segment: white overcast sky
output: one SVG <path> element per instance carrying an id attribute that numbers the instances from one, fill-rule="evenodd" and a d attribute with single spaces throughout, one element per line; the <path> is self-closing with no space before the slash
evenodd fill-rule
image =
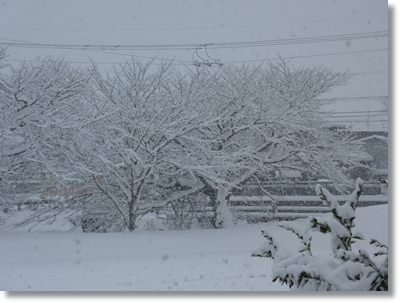
<path id="1" fill-rule="evenodd" d="M 200 45 L 214 43 L 244 42 L 244 48 L 215 48 L 211 45 L 207 47 L 208 55 L 226 64 L 260 64 L 263 60 L 274 59 L 279 54 L 284 57 L 292 57 L 293 66 L 323 65 L 338 71 L 348 71 L 355 74 L 347 86 L 339 88 L 326 97 L 349 98 L 388 96 L 388 37 L 381 34 L 388 31 L 388 3 L 383 0 L 202 0 L 51 0 L 0 0 L 0 41 L 2 45 L 8 44 L 8 59 L 11 64 L 17 64 L 22 60 L 36 60 L 49 54 L 55 56 L 63 55 L 70 61 L 86 66 L 90 59 L 106 69 L 116 62 L 121 62 L 131 55 L 146 60 L 157 55 L 156 65 L 166 58 L 189 64 L 196 58 L 195 47 L 185 47 L 181 50 L 123 50 L 105 48 L 95 51 L 66 49 L 56 50 L 45 48 L 28 48 L 15 44 L 23 42 L 46 44 L 81 45 L 164 45 L 189 44 Z M 311 38 L 320 37 L 326 40 L 332 40 L 333 36 L 350 35 L 356 37 L 367 34 L 373 38 L 318 42 L 274 45 L 249 45 L 250 42 L 289 39 Z M 379 101 L 365 99 L 339 100 L 330 107 L 338 111 L 376 110 L 382 109 Z M 199 56 L 206 57 L 204 50 L 200 49 Z M 380 33 L 381 37 L 375 37 L 373 33 Z"/>

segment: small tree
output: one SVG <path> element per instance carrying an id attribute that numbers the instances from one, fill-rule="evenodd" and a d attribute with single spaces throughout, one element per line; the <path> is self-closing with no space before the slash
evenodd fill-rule
<path id="1" fill-rule="evenodd" d="M 305 228 L 301 228 L 295 223 L 289 221 L 278 225 L 283 228 L 292 231 L 301 240 L 301 247 L 298 254 L 291 256 L 285 255 L 282 248 L 275 242 L 273 237 L 266 231 L 261 232 L 267 240 L 267 244 L 251 255 L 272 258 L 274 262 L 272 273 L 274 282 L 278 280 L 282 283 L 297 289 L 318 291 L 337 290 L 353 290 L 376 291 L 388 290 L 388 247 L 373 238 L 369 243 L 380 249 L 373 254 L 375 258 L 371 258 L 365 250 L 352 251 L 352 245 L 355 241 L 364 239 L 360 233 L 353 234 L 355 212 L 362 189 L 363 181 L 358 178 L 356 182 L 356 187 L 348 202 L 341 206 L 329 192 L 318 184 L 316 190 L 324 204 L 330 208 L 331 214 L 327 217 L 310 217 Z M 331 242 L 332 256 L 313 256 L 311 248 L 311 231 L 318 231 L 322 233 L 330 233 L 332 237 Z"/>

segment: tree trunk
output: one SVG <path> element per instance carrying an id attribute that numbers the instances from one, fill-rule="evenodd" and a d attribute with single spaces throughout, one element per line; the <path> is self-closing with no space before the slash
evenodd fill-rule
<path id="1" fill-rule="evenodd" d="M 199 178 L 204 185 L 204 188 L 202 189 L 202 193 L 208 196 L 210 200 L 209 206 L 210 205 L 211 206 L 213 214 L 214 214 L 210 221 L 211 221 L 211 223 L 216 229 L 217 227 L 216 223 L 217 219 L 217 210 L 218 206 L 217 197 L 217 190 L 215 189 L 207 183 L 205 179 L 201 177 L 199 177 Z"/>
<path id="2" fill-rule="evenodd" d="M 220 187 L 218 190 L 217 195 L 217 199 L 218 207 L 216 213 L 217 213 L 216 222 L 216 226 L 219 228 L 223 228 L 230 227 L 234 225 L 233 216 L 228 207 L 228 193 L 224 189 Z"/>
<path id="3" fill-rule="evenodd" d="M 136 226 L 136 217 L 137 217 L 134 210 L 135 201 L 132 199 L 129 204 L 129 209 L 128 228 L 129 232 L 131 232 L 135 230 Z"/>

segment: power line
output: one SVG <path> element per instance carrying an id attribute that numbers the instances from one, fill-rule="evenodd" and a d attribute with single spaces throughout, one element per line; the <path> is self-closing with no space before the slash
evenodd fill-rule
<path id="1" fill-rule="evenodd" d="M 168 59 L 154 58 L 150 57 L 136 56 L 132 56 L 135 57 L 153 59 L 155 59 L 163 61 L 167 61 L 171 62 L 175 66 L 186 66 L 191 65 L 194 63 L 191 61 L 180 60 Z M 87 61 L 67 61 L 74 64 L 104 64 L 111 65 L 115 64 L 120 65 L 129 64 L 122 62 L 109 62 Z M 387 73 L 387 70 L 377 70 L 379 71 L 374 71 L 355 73 L 350 73 L 347 75 L 354 75 L 352 76 L 363 75 L 371 75 L 376 74 Z M 320 101 L 329 101 L 346 102 L 343 100 L 352 100 L 357 98 L 335 98 L 331 99 L 317 99 Z M 37 62 L 37 60 L 10 59 L 6 62 Z M 243 60 L 245 61 L 226 62 L 222 62 L 224 65 L 236 63 L 240 63 L 251 62 L 251 60 Z M 277 60 L 275 59 L 265 59 L 261 61 Z M 162 63 L 154 63 L 151 65 L 162 65 Z M 180 63 L 173 63 L 174 62 L 182 62 Z M 289 58 L 295 58 L 293 57 L 286 57 Z M 366 99 L 372 99 L 371 97 Z"/>
<path id="2" fill-rule="evenodd" d="M 287 45 L 293 45 L 309 43 L 313 43 L 330 42 L 363 39 L 367 39 L 383 37 L 388 37 L 388 31 L 378 31 L 380 32 L 361 33 L 338 35 L 285 39 L 250 41 L 229 42 L 209 43 L 207 44 L 208 48 L 216 49 L 231 48 L 256 47 L 261 47 Z M 0 42 L 0 45 L 11 47 L 30 48 L 61 49 L 97 50 L 183 50 L 194 49 L 206 44 L 172 44 L 138 45 L 133 45 L 121 44 L 117 45 L 103 44 L 56 44 L 34 43 L 14 42 L 10 43 Z M 2 40 L 8 40 L 3 38 L 2 38 Z"/>
<path id="3" fill-rule="evenodd" d="M 327 56 L 344 55 L 348 55 L 362 53 L 374 52 L 383 51 L 388 51 L 387 47 L 384 49 L 362 50 L 358 51 L 344 52 L 328 53 L 318 54 L 305 55 L 295 56 L 289 56 L 281 57 L 284 59 L 306 58 L 313 57 Z M 225 64 L 232 63 L 253 62 L 258 62 L 272 60 L 280 60 L 280 58 L 276 57 L 275 58 L 263 59 L 246 60 L 240 61 L 229 61 L 225 62 Z"/>
<path id="4" fill-rule="evenodd" d="M 356 51 L 344 52 L 326 53 L 295 56 L 289 56 L 281 57 L 284 59 L 305 58 L 327 56 L 346 55 L 374 52 L 385 51 L 389 50 L 386 48 L 383 49 L 362 50 Z M 86 50 L 84 51 L 106 54 L 122 56 L 127 57 L 132 57 L 132 56 L 140 58 L 153 59 L 166 61 L 177 62 L 182 62 L 173 65 L 181 65 L 192 64 L 192 61 L 185 60 L 163 59 L 136 55 L 119 53 L 106 51 L 94 50 Z M 223 61 L 222 64 L 233 64 L 253 62 L 259 62 L 276 60 L 280 60 L 282 58 L 276 57 L 272 58 L 258 59 L 249 60 L 233 61 Z M 116 64 L 116 62 L 82 61 L 70 61 L 71 63 L 86 64 L 90 64 L 94 63 L 99 64 Z M 35 62 L 35 60 L 10 59 L 9 62 Z M 352 73 L 351 75 L 359 75 L 371 73 L 369 72 Z M 382 73 L 388 71 L 375 71 L 372 73 Z M 0 39 L 4 40 L 17 41 L 19 40 L 13 40 L 0 38 Z M 30 42 L 23 42 L 26 43 L 32 43 Z M 152 65 L 158 65 L 157 63 Z M 119 64 L 124 64 L 123 62 Z"/>
<path id="5" fill-rule="evenodd" d="M 284 59 L 307 58 L 312 57 L 328 56 L 345 55 L 349 55 L 353 54 L 375 52 L 384 51 L 388 51 L 388 49 L 379 49 L 365 50 L 345 52 L 327 53 L 296 56 L 287 56 L 281 57 Z M 112 52 L 105 51 L 89 50 L 84 50 L 86 51 L 105 54 L 116 55 L 126 57 L 135 57 L 151 59 L 172 61 L 179 62 L 185 62 L 190 64 L 194 62 L 186 60 L 163 59 L 145 56 L 128 54 L 124 54 Z M 250 62 L 259 62 L 277 60 L 282 59 L 278 57 L 273 58 L 257 59 L 252 60 L 230 61 L 224 61 L 223 64 L 230 64 Z M 89 61 L 69 61 L 72 63 L 91 64 L 92 62 L 98 64 L 115 64 L 116 62 L 104 62 L 95 61 L 97 62 Z M 29 62 L 35 62 L 35 60 L 11 59 L 7 61 L 14 62 L 22 62 L 24 61 Z M 352 74 L 355 75 L 365 73 L 363 72 Z M 376 74 L 379 71 L 375 71 Z M 381 70 L 379 73 L 383 72 Z"/>
<path id="6" fill-rule="evenodd" d="M 134 46 L 130 45 L 92 45 L 88 44 L 80 45 L 76 45 L 42 44 L 39 43 L 8 39 L 4 38 L 0 38 L 2 40 L 10 41 L 13 43 L 8 43 L 0 42 L 0 45 L 12 47 L 43 48 L 86 51 L 123 56 L 132 56 L 132 54 L 125 54 L 117 53 L 121 51 L 131 50 L 128 48 Z M 247 42 L 234 42 L 220 43 L 208 45 L 209 48 L 248 47 L 271 46 L 261 44 L 260 41 L 249 41 Z M 348 52 L 342 52 L 322 54 L 315 54 L 298 56 L 284 57 L 286 59 L 325 56 L 343 55 L 381 51 L 387 51 L 387 49 L 376 49 L 372 50 L 363 50 Z M 359 34 L 352 34 L 329 36 L 323 36 L 322 38 L 336 38 L 346 39 L 350 37 L 356 37 L 361 39 L 366 37 L 370 38 L 377 33 L 387 36 L 387 32 L 373 32 L 373 33 Z M 225 64 L 230 64 L 252 62 L 262 62 L 268 60 L 277 60 L 280 58 L 267 58 L 263 59 L 234 61 L 221 62 Z M 165 50 L 165 47 L 190 47 L 200 47 L 196 44 L 181 44 L 177 45 L 157 45 Z M 192 64 L 192 61 L 164 59 L 160 59 L 156 58 L 157 60 L 172 61 L 177 61 L 181 63 L 173 65 L 181 65 Z M 115 64 L 115 62 L 91 62 L 77 61 L 72 63 L 89 64 L 95 63 L 98 64 Z M 286 39 L 282 40 L 265 40 L 261 42 L 265 42 L 268 41 L 272 43 L 279 41 L 285 41 L 291 44 L 297 39 Z M 356 76 L 366 74 L 372 74 L 369 72 L 351 74 Z M 310 38 L 297 38 L 301 39 L 300 43 L 306 43 L 304 39 L 312 39 Z M 130 49 L 133 50 L 144 50 L 140 44 L 137 49 Z M 156 45 L 149 45 L 149 50 L 157 50 L 152 48 Z M 141 56 L 136 56 L 134 57 L 153 59 L 149 57 Z M 104 49 L 110 49 L 118 52 L 109 52 Z M 383 73 L 387 71 L 376 71 L 373 73 Z M 9 60 L 10 62 L 19 60 Z M 313 37 L 317 39 L 322 37 Z"/>

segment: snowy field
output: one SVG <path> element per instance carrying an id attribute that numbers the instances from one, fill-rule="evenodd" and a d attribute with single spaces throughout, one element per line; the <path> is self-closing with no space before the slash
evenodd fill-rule
<path id="1" fill-rule="evenodd" d="M 219 230 L 155 231 L 136 231 L 132 233 L 103 234 L 61 231 L 62 226 L 39 226 L 38 231 L 26 232 L 19 230 L 11 230 L 3 221 L 0 230 L 0 290 L 5 291 L 288 291 L 287 287 L 271 281 L 271 259 L 251 257 L 251 253 L 262 244 L 261 229 L 268 229 L 291 250 L 297 250 L 299 242 L 291 233 L 280 228 L 274 222 L 254 225 L 240 224 L 232 228 Z M 356 229 L 362 232 L 366 238 L 377 238 L 383 243 L 388 243 L 388 205 L 357 208 Z M 313 251 L 318 254 L 325 252 L 330 253 L 330 236 L 315 233 L 313 244 Z"/>

